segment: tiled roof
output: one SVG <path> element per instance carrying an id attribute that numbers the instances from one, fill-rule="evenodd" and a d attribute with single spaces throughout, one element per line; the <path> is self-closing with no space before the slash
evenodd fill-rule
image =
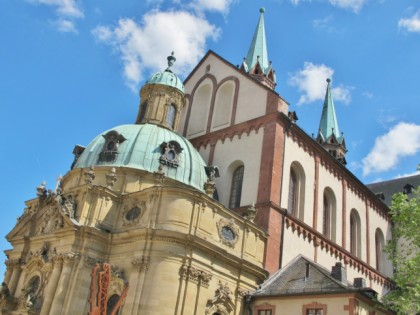
<path id="1" fill-rule="evenodd" d="M 420 186 L 420 174 L 417 175 L 409 176 L 381 182 L 374 183 L 366 185 L 369 189 L 380 197 L 383 201 L 383 202 L 389 206 L 391 206 L 392 202 L 392 196 L 396 193 L 400 192 L 407 193 L 409 199 L 413 194 L 408 190 L 410 186 L 411 187 L 416 188 Z"/>
<path id="2" fill-rule="evenodd" d="M 346 282 L 345 284 L 337 280 L 330 275 L 330 271 L 315 263 L 309 259 L 301 255 L 300 255 L 282 269 L 275 273 L 253 294 L 254 296 L 281 295 L 303 294 L 328 293 L 346 292 L 358 290 Z"/>

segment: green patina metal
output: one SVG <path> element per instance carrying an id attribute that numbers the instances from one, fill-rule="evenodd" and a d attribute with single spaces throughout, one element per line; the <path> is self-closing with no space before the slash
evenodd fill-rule
<path id="1" fill-rule="evenodd" d="M 247 70 L 249 71 L 256 65 L 257 61 L 259 62 L 264 74 L 267 74 L 269 69 L 269 63 L 267 49 L 264 21 L 264 15 L 265 9 L 261 7 L 260 12 L 260 17 L 247 55 L 246 60 Z"/>
<path id="2" fill-rule="evenodd" d="M 340 144 L 344 139 L 340 133 L 336 116 L 334 104 L 331 92 L 331 80 L 327 78 L 327 89 L 324 102 L 319 128 L 319 134 L 325 142 L 330 138 L 332 133 Z"/>
<path id="3" fill-rule="evenodd" d="M 147 171 L 151 173 L 158 171 L 159 167 L 162 166 L 164 174 L 168 177 L 191 186 L 202 191 L 207 178 L 205 170 L 205 163 L 199 154 L 189 141 L 172 131 L 152 124 L 143 124 L 139 125 L 124 125 L 113 128 L 99 135 L 88 145 L 75 164 L 74 168 L 87 168 L 93 166 L 127 167 Z M 126 139 L 118 146 L 118 153 L 113 161 L 101 162 L 99 157 L 103 151 L 105 142 L 104 135 L 111 131 L 115 131 Z M 175 140 L 183 150 L 178 157 L 178 166 L 163 165 L 160 161 L 162 154 L 161 144 L 165 142 L 168 143 Z"/>
<path id="4" fill-rule="evenodd" d="M 184 93 L 184 86 L 182 82 L 178 76 L 172 72 L 171 68 L 176 59 L 174 56 L 174 52 L 172 52 L 172 54 L 167 58 L 168 62 L 168 67 L 162 72 L 158 72 L 152 75 L 152 77 L 145 83 L 148 84 L 158 84 L 170 86 L 175 88 L 179 90 L 183 93 Z"/>

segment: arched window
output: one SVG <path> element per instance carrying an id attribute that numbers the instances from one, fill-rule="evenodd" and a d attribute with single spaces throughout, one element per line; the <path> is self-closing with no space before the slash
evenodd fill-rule
<path id="1" fill-rule="evenodd" d="M 323 212 L 322 231 L 323 235 L 330 239 L 334 241 L 336 240 L 336 200 L 333 191 L 329 188 L 324 189 L 323 202 Z"/>
<path id="2" fill-rule="evenodd" d="M 291 215 L 297 216 L 297 203 L 298 205 L 297 198 L 298 193 L 297 191 L 298 187 L 297 186 L 297 177 L 296 173 L 292 168 L 290 172 L 289 187 L 288 207 L 288 210 L 293 214 Z"/>
<path id="3" fill-rule="evenodd" d="M 350 252 L 354 255 L 360 258 L 361 258 L 361 224 L 360 217 L 358 213 L 355 209 L 352 209 L 350 215 Z"/>
<path id="4" fill-rule="evenodd" d="M 147 109 L 148 105 L 147 101 L 146 101 L 141 105 L 137 121 L 137 123 L 141 123 L 143 120 L 146 114 Z"/>
<path id="5" fill-rule="evenodd" d="M 377 228 L 375 234 L 375 243 L 376 263 L 376 269 L 380 272 L 384 272 L 385 253 L 384 251 L 385 247 L 385 243 L 384 236 L 382 232 L 379 228 Z"/>
<path id="6" fill-rule="evenodd" d="M 166 117 L 166 124 L 173 129 L 174 128 L 175 116 L 176 112 L 176 108 L 174 104 L 171 104 L 168 108 L 167 114 Z"/>
<path id="7" fill-rule="evenodd" d="M 290 169 L 289 185 L 288 206 L 288 211 L 294 216 L 298 218 L 303 221 L 304 219 L 304 207 L 305 175 L 303 169 L 299 163 L 293 162 Z"/>
<path id="8" fill-rule="evenodd" d="M 117 294 L 113 294 L 112 296 L 108 298 L 107 305 L 107 315 L 110 315 L 114 313 L 114 314 L 118 314 L 119 309 L 115 310 L 115 313 L 114 311 L 120 299 L 120 296 Z"/>
<path id="9" fill-rule="evenodd" d="M 236 208 L 240 206 L 242 187 L 244 171 L 244 167 L 243 165 L 238 167 L 234 170 L 232 177 L 232 181 L 230 198 L 229 205 L 230 208 Z"/>

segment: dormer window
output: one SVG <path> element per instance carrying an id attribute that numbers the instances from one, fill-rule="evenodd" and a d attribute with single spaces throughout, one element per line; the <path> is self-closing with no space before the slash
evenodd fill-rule
<path id="1" fill-rule="evenodd" d="M 179 156 L 180 154 L 183 150 L 177 141 L 170 141 L 167 143 L 168 142 L 164 142 L 160 145 L 161 151 L 161 155 L 159 159 L 160 163 L 166 165 L 173 167 L 178 167 L 179 165 Z"/>
<path id="2" fill-rule="evenodd" d="M 406 184 L 403 188 L 403 193 L 407 195 L 408 194 L 412 193 L 414 189 L 414 188 L 415 187 L 410 184 Z"/>
<path id="3" fill-rule="evenodd" d="M 120 144 L 126 140 L 122 135 L 115 131 L 111 131 L 104 135 L 103 135 L 105 142 L 99 157 L 99 162 L 104 163 L 109 163 L 114 161 L 118 153 L 118 149 Z"/>

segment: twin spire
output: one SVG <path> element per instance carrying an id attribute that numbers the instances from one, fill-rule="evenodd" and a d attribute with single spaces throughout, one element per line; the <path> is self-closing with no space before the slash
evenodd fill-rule
<path id="1" fill-rule="evenodd" d="M 325 149 L 342 163 L 345 165 L 347 163 L 345 157 L 347 151 L 346 148 L 343 133 L 340 133 L 336 116 L 334 104 L 331 91 L 331 81 L 328 77 L 327 82 L 327 88 L 322 112 L 317 139 L 317 142 L 321 144 Z"/>
<path id="2" fill-rule="evenodd" d="M 265 9 L 261 7 L 260 11 L 260 15 L 258 23 L 246 58 L 242 61 L 241 69 L 263 84 L 274 90 L 276 83 L 275 73 L 272 67 L 272 65 L 268 58 L 267 48 L 265 32 L 264 17 Z"/>

